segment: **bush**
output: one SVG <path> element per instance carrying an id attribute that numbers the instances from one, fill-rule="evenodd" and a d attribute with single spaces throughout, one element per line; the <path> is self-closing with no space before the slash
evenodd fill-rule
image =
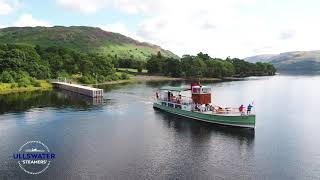
<path id="1" fill-rule="evenodd" d="M 57 78 L 68 78 L 71 76 L 69 74 L 64 71 L 60 71 L 62 72 L 57 72 L 56 74 Z"/>
<path id="2" fill-rule="evenodd" d="M 9 83 L 0 83 L 0 91 L 6 91 L 11 89 L 11 84 Z"/>
<path id="3" fill-rule="evenodd" d="M 11 73 L 17 83 L 19 80 L 20 79 L 21 79 L 25 77 L 28 78 L 30 78 L 29 74 L 27 72 L 19 70 L 18 72 L 11 72 Z"/>
<path id="4" fill-rule="evenodd" d="M 106 81 L 106 78 L 104 76 L 100 75 L 99 75 L 97 79 L 98 82 L 101 83 Z"/>
<path id="5" fill-rule="evenodd" d="M 18 84 L 16 83 L 12 83 L 10 87 L 12 89 L 19 87 L 18 86 Z"/>
<path id="6" fill-rule="evenodd" d="M 31 85 L 31 82 L 28 77 L 22 77 L 24 78 L 20 78 L 18 81 L 18 86 L 21 87 L 27 87 Z"/>
<path id="7" fill-rule="evenodd" d="M 98 82 L 91 76 L 89 75 L 85 75 L 83 76 L 78 79 L 79 81 L 80 82 L 84 84 L 93 84 Z"/>
<path id="8" fill-rule="evenodd" d="M 0 81 L 4 83 L 14 83 L 14 79 L 8 71 L 4 71 L 0 76 Z"/>
<path id="9" fill-rule="evenodd" d="M 137 71 L 138 73 L 142 73 L 143 67 L 139 67 L 141 66 L 137 67 Z"/>
<path id="10" fill-rule="evenodd" d="M 30 82 L 32 86 L 35 86 L 39 83 L 38 82 L 35 78 L 31 77 L 29 77 Z M 37 87 L 39 87 L 38 85 Z"/>
<path id="11" fill-rule="evenodd" d="M 126 73 L 122 73 L 120 77 L 123 81 L 124 80 L 129 79 L 129 75 Z"/>
<path id="12" fill-rule="evenodd" d="M 116 81 L 120 79 L 120 75 L 116 74 L 114 75 L 112 75 L 110 76 L 112 81 Z"/>
<path id="13" fill-rule="evenodd" d="M 89 80 L 90 81 L 88 77 L 87 76 L 83 76 L 78 79 L 78 80 L 80 83 L 89 84 Z"/>
<path id="14" fill-rule="evenodd" d="M 37 81 L 33 81 L 32 84 L 34 87 L 41 87 L 41 82 L 40 82 L 36 80 Z"/>
<path id="15" fill-rule="evenodd" d="M 107 76 L 106 78 L 105 76 L 105 81 L 108 82 L 108 81 L 112 81 L 112 80 L 111 76 Z"/>

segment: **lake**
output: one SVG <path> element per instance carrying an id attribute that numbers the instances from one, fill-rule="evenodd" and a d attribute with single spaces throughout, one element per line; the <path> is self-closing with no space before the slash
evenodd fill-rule
<path id="1" fill-rule="evenodd" d="M 273 77 L 253 77 L 240 81 L 235 81 L 215 83 L 202 83 L 213 87 L 213 104 L 229 105 L 237 107 L 243 104 L 254 102 L 254 109 L 257 115 L 255 131 L 213 125 L 182 118 L 152 109 L 152 104 L 157 88 L 167 85 L 176 86 L 186 85 L 186 82 L 160 82 L 104 86 L 105 92 L 103 101 L 94 101 L 66 92 L 59 91 L 24 93 L 0 96 L 0 179 L 300 179 L 320 179 L 320 119 L 317 115 L 320 111 L 320 76 L 284 76 L 278 75 Z M 13 160 L 12 156 L 25 142 L 33 140 L 41 141 L 49 147 L 51 152 L 56 153 L 56 158 L 44 173 L 37 175 L 30 175 L 22 171 L 17 162 Z"/>

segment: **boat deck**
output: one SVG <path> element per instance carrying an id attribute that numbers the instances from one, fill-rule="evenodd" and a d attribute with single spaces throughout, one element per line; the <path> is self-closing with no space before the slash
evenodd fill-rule
<path id="1" fill-rule="evenodd" d="M 242 113 L 236 108 L 226 107 L 226 108 L 218 106 L 211 106 L 210 110 L 204 110 L 206 109 L 205 107 L 201 107 L 199 111 L 199 107 L 196 111 L 194 107 L 192 111 L 191 108 L 189 111 L 197 112 L 197 113 L 214 115 L 219 116 L 244 116 L 255 115 L 254 111 L 253 113 L 252 111 L 249 115 L 244 112 Z M 185 103 L 185 102 L 168 101 L 165 99 L 158 99 L 158 104 L 164 103 L 168 103 L 172 105 L 172 107 L 179 106 L 181 109 L 181 105 L 193 106 L 192 105 L 190 102 Z M 212 109 L 213 107 L 214 111 Z"/>
<path id="2" fill-rule="evenodd" d="M 218 113 L 210 111 L 203 111 L 205 112 L 200 112 L 198 113 L 208 114 L 222 116 L 247 116 L 247 114 L 242 114 L 239 112 L 230 112 Z M 252 113 L 250 114 L 248 115 L 255 115 Z"/>

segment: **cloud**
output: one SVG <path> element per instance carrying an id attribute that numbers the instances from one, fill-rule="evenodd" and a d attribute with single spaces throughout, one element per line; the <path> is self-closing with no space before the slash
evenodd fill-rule
<path id="1" fill-rule="evenodd" d="M 149 42 L 160 45 L 167 49 L 171 50 L 179 55 L 187 54 L 195 54 L 201 51 L 206 52 L 213 56 L 223 57 L 232 56 L 244 56 L 248 53 L 253 53 L 254 42 L 250 41 L 258 37 L 261 34 L 252 35 L 251 31 L 260 32 L 267 32 L 267 29 L 263 29 L 263 20 L 259 17 L 252 17 L 241 13 L 238 8 L 240 6 L 252 6 L 254 1 L 249 1 L 227 0 L 223 1 L 213 0 L 201 0 L 201 2 L 196 2 L 189 0 L 177 0 L 173 1 L 165 0 L 158 0 L 155 6 L 145 6 L 150 8 L 141 10 L 140 13 L 146 14 L 148 18 L 144 19 L 138 29 L 137 34 Z M 244 43 L 251 44 L 250 46 L 243 46 Z"/>
<path id="2" fill-rule="evenodd" d="M 137 33 L 133 33 L 129 31 L 125 24 L 118 22 L 110 24 L 107 25 L 101 26 L 100 27 L 100 28 L 106 31 L 119 33 L 126 36 L 134 39 L 140 41 L 144 41 L 144 39 L 136 34 Z"/>
<path id="3" fill-rule="evenodd" d="M 22 6 L 22 3 L 18 2 L 20 1 L 14 0 L 10 1 L 6 0 L 0 0 L 0 15 L 7 15 L 11 13 Z"/>
<path id="4" fill-rule="evenodd" d="M 285 40 L 293 38 L 295 35 L 295 31 L 291 30 L 287 30 L 280 33 L 280 38 L 281 40 Z"/>
<path id="5" fill-rule="evenodd" d="M 108 0 L 70 0 L 57 0 L 57 3 L 63 7 L 67 9 L 79 12 L 87 15 L 94 14 L 99 10 L 106 6 L 108 2 Z"/>
<path id="6" fill-rule="evenodd" d="M 114 0 L 113 2 L 113 6 L 117 9 L 121 10 L 123 12 L 131 14 L 144 13 L 156 13 L 160 10 L 162 10 L 166 9 L 166 6 L 174 3 L 174 1 L 170 2 L 170 4 L 165 4 L 169 2 L 166 2 L 164 3 L 159 0 Z M 167 0 L 163 0 L 165 1 Z"/>
<path id="7" fill-rule="evenodd" d="M 255 52 L 259 54 L 261 54 L 268 51 L 272 50 L 272 47 L 270 46 L 263 46 L 265 47 L 260 47 L 256 49 L 254 49 L 254 53 Z"/>
<path id="8" fill-rule="evenodd" d="M 285 2 L 274 0 L 267 1 L 259 0 L 200 0 L 196 1 L 192 0 L 76 0 L 55 0 L 61 5 L 66 8 L 86 14 L 93 14 L 105 8 L 109 8 L 119 11 L 121 16 L 116 23 L 100 26 L 103 30 L 119 32 L 127 36 L 159 45 L 174 52 L 179 55 L 188 54 L 195 54 L 201 51 L 216 57 L 225 57 L 229 56 L 242 58 L 260 53 L 278 53 L 287 51 L 302 50 L 307 50 L 318 48 L 320 24 L 315 23 L 320 19 L 320 15 L 312 14 L 320 4 L 318 0 L 309 0 L 308 3 L 300 2 Z M 141 19 L 139 23 L 135 25 L 134 30 L 127 27 L 124 23 L 131 20 L 131 16 L 137 19 Z M 297 11 L 302 8 L 314 10 L 312 11 L 305 10 L 302 14 Z"/>
<path id="9" fill-rule="evenodd" d="M 148 42 L 159 45 L 176 53 L 180 56 L 184 54 L 196 54 L 201 51 L 208 53 L 212 56 L 221 57 L 223 58 L 229 56 L 242 58 L 261 53 L 278 53 L 282 52 L 302 49 L 306 50 L 312 47 L 318 47 L 313 39 L 318 37 L 316 32 L 320 26 L 315 23 L 319 17 L 315 17 L 311 19 L 306 15 L 292 19 L 292 16 L 288 16 L 292 21 L 282 17 L 287 20 L 284 24 L 281 20 L 275 20 L 276 15 L 272 17 L 266 14 L 254 11 L 251 9 L 265 8 L 260 0 L 200 0 L 196 2 L 191 0 L 118 0 L 114 6 L 124 13 L 133 14 L 138 14 L 144 18 L 138 26 L 136 34 Z M 306 24 L 306 18 L 310 23 Z M 282 29 L 290 29 L 285 31 Z M 289 30 L 294 28 L 294 31 Z"/>
<path id="10" fill-rule="evenodd" d="M 13 25 L 17 27 L 31 27 L 40 26 L 51 27 L 52 25 L 48 22 L 46 21 L 33 18 L 31 14 L 24 14 L 19 17 L 19 18 Z"/>
<path id="11" fill-rule="evenodd" d="M 201 27 L 204 29 L 214 29 L 217 27 L 215 25 L 207 22 L 205 22 L 201 24 Z"/>

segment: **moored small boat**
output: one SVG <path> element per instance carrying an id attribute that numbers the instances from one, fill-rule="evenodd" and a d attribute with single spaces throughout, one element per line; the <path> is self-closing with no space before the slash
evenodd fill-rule
<path id="1" fill-rule="evenodd" d="M 157 101 L 153 103 L 153 107 L 167 112 L 173 114 L 185 117 L 196 120 L 212 123 L 229 126 L 249 128 L 255 128 L 255 115 L 248 111 L 247 115 L 242 108 L 224 108 L 217 106 L 212 105 L 211 100 L 211 88 L 195 84 L 191 84 L 191 88 L 168 87 L 164 87 L 159 90 L 156 94 Z M 191 97 L 182 96 L 181 92 L 189 91 L 191 89 Z"/>

